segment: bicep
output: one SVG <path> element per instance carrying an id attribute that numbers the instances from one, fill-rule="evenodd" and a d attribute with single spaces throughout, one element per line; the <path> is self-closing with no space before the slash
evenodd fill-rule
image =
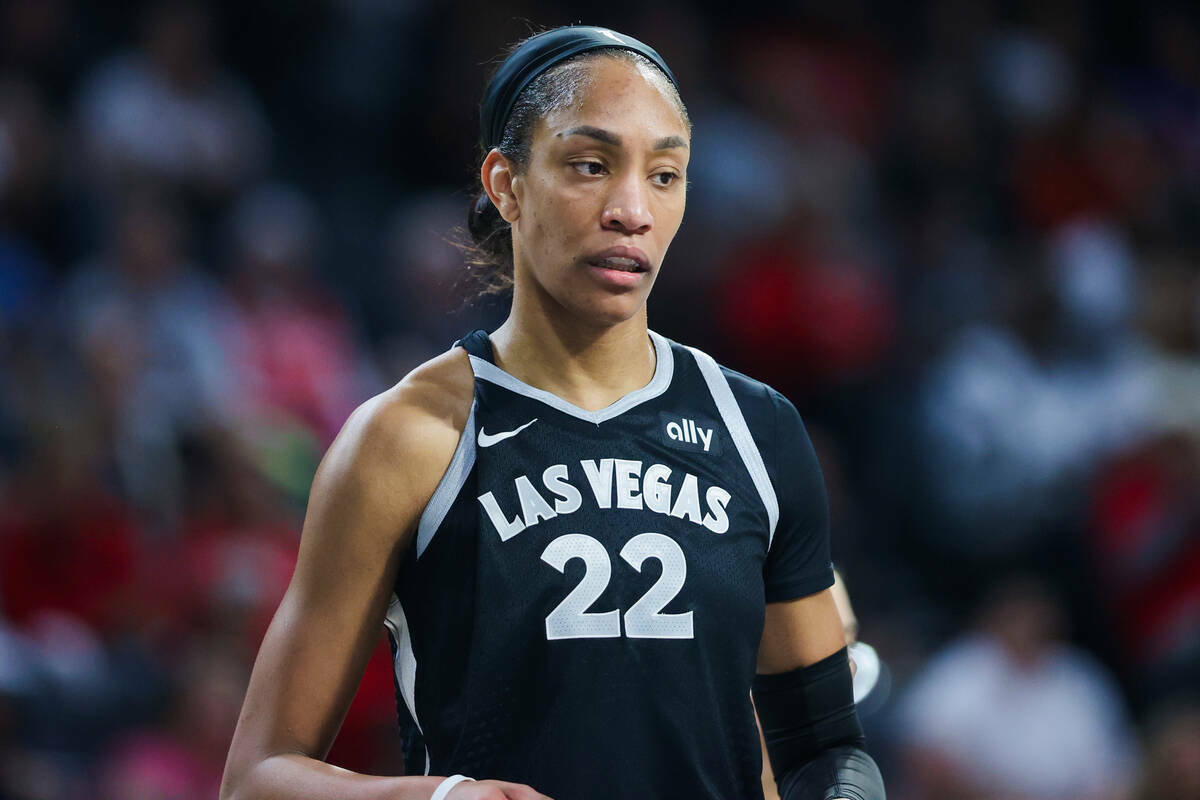
<path id="1" fill-rule="evenodd" d="M 758 654 L 757 672 L 761 674 L 779 673 L 810 665 L 835 653 L 846 646 L 843 628 L 831 590 L 825 590 L 793 600 L 767 604 L 763 631 Z"/>

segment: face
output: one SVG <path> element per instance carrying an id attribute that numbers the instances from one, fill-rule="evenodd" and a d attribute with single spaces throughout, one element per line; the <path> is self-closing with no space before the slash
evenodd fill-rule
<path id="1" fill-rule="evenodd" d="M 627 320 L 641 311 L 684 212 L 690 135 L 682 117 L 660 88 L 653 69 L 602 56 L 589 62 L 590 80 L 584 83 L 581 101 L 547 116 L 535 127 L 529 165 L 511 178 L 511 196 L 498 205 L 513 229 L 516 292 L 540 292 L 579 319 L 610 325 Z"/>

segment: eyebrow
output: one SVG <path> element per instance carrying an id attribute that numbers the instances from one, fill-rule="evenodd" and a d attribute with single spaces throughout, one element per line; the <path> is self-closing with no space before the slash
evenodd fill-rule
<path id="1" fill-rule="evenodd" d="M 622 142 L 620 137 L 614 133 L 598 127 L 587 125 L 581 125 L 559 132 L 556 136 L 563 137 L 575 135 L 583 135 L 613 146 L 620 146 Z M 655 142 L 652 149 L 656 151 L 678 148 L 688 149 L 688 144 L 682 137 L 674 135 L 661 138 Z"/>

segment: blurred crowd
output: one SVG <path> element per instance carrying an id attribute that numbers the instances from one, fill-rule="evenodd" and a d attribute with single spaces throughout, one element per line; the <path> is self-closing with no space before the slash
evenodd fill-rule
<path id="1" fill-rule="evenodd" d="M 650 327 L 779 388 L 800 407 L 818 450 L 831 497 L 835 557 L 885 674 L 859 707 L 893 799 L 1195 800 L 1200 794 L 1200 14 L 1191 3 L 769 1 L 735 15 L 721 2 L 586 3 L 527 0 L 299 0 L 295 2 L 0 0 L 0 800 L 189 800 L 214 797 L 253 658 L 293 568 L 307 492 L 317 461 L 353 408 L 468 331 L 503 319 L 503 300 L 473 298 L 457 247 L 477 163 L 477 99 L 503 45 L 540 28 L 579 21 L 610 26 L 652 43 L 676 71 L 695 126 L 687 214 L 650 302 Z M 395 774 L 402 770 L 390 658 L 384 633 L 329 760 L 355 770 Z"/>

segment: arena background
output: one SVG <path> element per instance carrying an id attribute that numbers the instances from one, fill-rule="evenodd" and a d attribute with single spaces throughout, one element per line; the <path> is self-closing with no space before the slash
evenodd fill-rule
<path id="1" fill-rule="evenodd" d="M 675 69 L 695 125 L 688 212 L 649 305 L 651 326 L 781 390 L 800 408 L 819 451 L 831 497 L 834 547 L 867 640 L 888 668 L 860 709 L 893 798 L 1200 798 L 1200 377 L 1200 19 L 1193 4 L 1069 2 L 604 3 L 383 0 L 103 3 L 78 0 L 0 0 L 0 800 L 213 799 L 257 645 L 291 573 L 312 470 L 351 409 L 469 330 L 502 320 L 503 300 L 472 300 L 455 246 L 476 168 L 477 99 L 501 46 L 539 28 L 580 21 L 610 26 L 652 43 Z M 358 771 L 401 771 L 390 665 L 381 643 L 329 760 Z"/>

